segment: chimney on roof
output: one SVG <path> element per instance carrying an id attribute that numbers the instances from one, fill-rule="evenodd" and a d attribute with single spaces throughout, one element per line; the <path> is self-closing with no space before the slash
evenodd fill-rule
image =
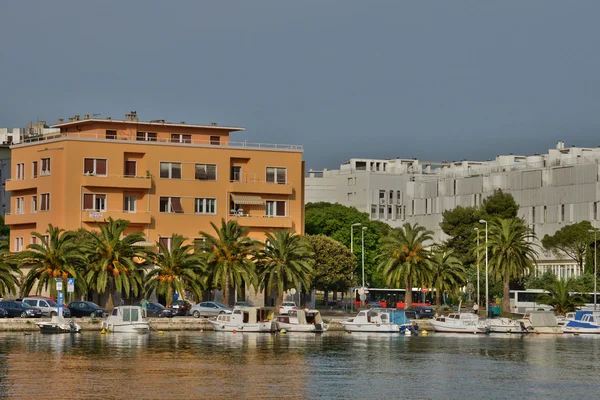
<path id="1" fill-rule="evenodd" d="M 75 120 L 75 118 L 73 117 L 69 117 L 68 120 L 68 122 L 74 122 Z"/>
<path id="2" fill-rule="evenodd" d="M 63 118 L 59 118 L 58 120 L 58 124 L 62 124 L 64 121 L 64 119 Z"/>
<path id="3" fill-rule="evenodd" d="M 556 149 L 560 150 L 564 149 L 564 141 L 561 140 L 560 142 L 559 140 L 556 146 Z"/>
<path id="4" fill-rule="evenodd" d="M 90 114 L 84 114 L 84 120 L 90 119 Z"/>
<path id="5" fill-rule="evenodd" d="M 217 122 L 213 122 L 212 121 L 211 126 L 217 126 Z"/>
<path id="6" fill-rule="evenodd" d="M 153 120 L 150 122 L 155 123 L 163 123 L 163 125 L 166 121 L 163 119 L 159 119 L 157 120 Z"/>
<path id="7" fill-rule="evenodd" d="M 139 120 L 138 116 L 136 111 L 132 111 L 128 114 L 125 114 L 125 120 L 128 121 L 138 122 Z"/>
<path id="8" fill-rule="evenodd" d="M 108 120 L 112 120 L 112 117 L 109 116 L 105 118 Z"/>
<path id="9" fill-rule="evenodd" d="M 75 115 L 74 117 L 74 121 L 80 121 L 80 115 Z"/>

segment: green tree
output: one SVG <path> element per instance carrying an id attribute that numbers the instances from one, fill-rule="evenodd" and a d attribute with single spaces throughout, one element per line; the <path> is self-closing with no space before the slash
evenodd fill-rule
<path id="1" fill-rule="evenodd" d="M 266 235 L 267 244 L 259 251 L 256 257 L 258 270 L 258 276 L 259 290 L 264 290 L 270 294 L 274 289 L 277 293 L 277 307 L 282 303 L 284 292 L 292 288 L 300 289 L 300 284 L 304 285 L 302 289 L 309 290 L 311 283 L 312 267 L 314 255 L 307 244 L 300 235 L 296 235 L 288 231 L 279 230 L 274 232 L 267 232 Z"/>
<path id="2" fill-rule="evenodd" d="M 16 259 L 24 266 L 31 268 L 25 277 L 22 290 L 24 295 L 28 295 L 37 283 L 35 294 L 40 294 L 43 289 L 55 294 L 55 279 L 60 277 L 63 281 L 63 287 L 66 287 L 66 280 L 71 277 L 81 284 L 82 278 L 78 273 L 78 269 L 86 263 L 85 251 L 73 241 L 74 235 L 73 231 L 66 231 L 50 224 L 47 229 L 45 235 L 35 232 L 31 233 L 36 239 L 36 243 L 28 245 L 26 250 L 15 255 Z"/>
<path id="3" fill-rule="evenodd" d="M 542 244 L 544 248 L 553 252 L 558 257 L 562 257 L 563 253 L 583 267 L 586 256 L 594 237 L 593 233 L 588 232 L 593 228 L 589 221 L 581 221 L 581 222 L 564 226 L 553 235 L 545 235 L 542 240 Z"/>
<path id="4" fill-rule="evenodd" d="M 216 233 L 216 237 L 203 231 L 199 233 L 206 240 L 206 262 L 212 274 L 212 284 L 216 287 L 220 287 L 223 292 L 223 302 L 226 304 L 230 302 L 230 285 L 235 284 L 240 295 L 245 284 L 257 286 L 257 278 L 255 265 L 252 259 L 256 256 L 258 242 L 246 236 L 250 229 L 241 227 L 234 220 L 226 222 L 222 219 L 220 228 L 213 223 L 211 225 Z"/>
<path id="5" fill-rule="evenodd" d="M 9 228 L 5 223 L 4 217 L 1 214 L 0 217 L 0 237 L 7 239 L 9 239 L 8 238 L 10 234 L 10 230 Z"/>
<path id="6" fill-rule="evenodd" d="M 546 290 L 555 283 L 556 279 L 556 275 L 550 270 L 546 270 L 542 275 L 538 276 L 530 275 L 524 279 L 524 285 L 526 289 L 539 289 Z"/>
<path id="7" fill-rule="evenodd" d="M 579 294 L 580 288 L 576 281 L 573 279 L 564 280 L 554 279 L 554 282 L 548 287 L 546 289 L 549 293 L 543 293 L 538 296 L 537 301 L 543 304 L 549 305 L 553 307 L 556 314 L 565 315 L 565 313 L 574 311 L 579 307 L 585 305 L 585 296 L 580 293 Z"/>
<path id="8" fill-rule="evenodd" d="M 502 312 L 506 313 L 510 312 L 509 287 L 511 280 L 519 280 L 528 274 L 533 266 L 537 253 L 535 249 L 537 246 L 532 242 L 535 236 L 530 229 L 526 227 L 522 220 L 515 218 L 506 219 L 500 218 L 495 218 L 489 225 L 488 243 L 489 261 L 490 272 L 493 279 L 503 280 Z M 484 257 L 486 242 L 480 243 L 480 254 Z"/>
<path id="9" fill-rule="evenodd" d="M 9 243 L 6 241 L 0 241 L 0 296 L 4 297 L 7 293 L 17 294 L 19 283 L 19 277 L 23 275 L 16 263 L 11 256 L 9 249 Z"/>
<path id="10" fill-rule="evenodd" d="M 500 189 L 496 189 L 492 195 L 484 199 L 482 209 L 484 218 L 489 219 L 496 217 L 505 219 L 516 218 L 518 214 L 519 207 L 511 194 L 505 193 Z"/>
<path id="11" fill-rule="evenodd" d="M 107 308 L 111 310 L 114 306 L 113 293 L 118 292 L 127 297 L 132 291 L 134 296 L 138 296 L 139 291 L 142 287 L 141 264 L 136 261 L 145 259 L 149 249 L 136 244 L 146 240 L 142 232 L 135 232 L 125 235 L 124 233 L 130 222 L 122 219 L 114 220 L 110 216 L 106 222 L 98 224 L 100 232 L 96 234 L 89 233 L 88 251 L 90 255 L 86 279 L 89 288 L 101 294 L 108 291 Z"/>
<path id="12" fill-rule="evenodd" d="M 348 248 L 341 243 L 324 235 L 305 235 L 304 239 L 308 244 L 313 255 L 314 261 L 312 279 L 312 287 L 318 290 L 329 291 L 331 290 L 345 292 L 361 277 L 353 274 L 356 266 L 356 260 Z"/>
<path id="13" fill-rule="evenodd" d="M 170 249 L 161 243 L 157 243 L 158 253 L 150 252 L 144 257 L 148 263 L 156 267 L 147 273 L 144 290 L 147 297 L 154 291 L 159 295 L 165 295 L 168 307 L 172 301 L 174 293 L 179 293 L 184 300 L 186 291 L 190 291 L 197 298 L 201 298 L 203 289 L 206 285 L 206 270 L 203 259 L 200 253 L 194 252 L 194 246 L 189 244 L 185 244 L 186 238 L 178 234 L 173 234 Z"/>
<path id="14" fill-rule="evenodd" d="M 402 228 L 392 229 L 388 235 L 381 240 L 381 244 L 380 253 L 377 257 L 381 269 L 388 285 L 398 288 L 404 283 L 406 292 L 405 304 L 409 308 L 412 304 L 412 288 L 414 283 L 421 284 L 427 281 L 429 274 L 427 260 L 429 256 L 428 252 L 424 247 L 426 242 L 433 242 L 433 232 L 416 223 L 413 225 L 405 223 Z"/>
<path id="15" fill-rule="evenodd" d="M 430 256 L 426 261 L 429 266 L 429 271 L 431 278 L 431 285 L 436 291 L 436 304 L 439 308 L 441 304 L 441 295 L 446 292 L 454 295 L 458 295 L 461 286 L 465 284 L 466 280 L 466 270 L 461 261 L 453 255 L 453 250 L 440 247 L 432 252 Z"/>

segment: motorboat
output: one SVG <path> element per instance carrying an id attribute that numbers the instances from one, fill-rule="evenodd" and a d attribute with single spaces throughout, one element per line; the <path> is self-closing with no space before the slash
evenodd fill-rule
<path id="1" fill-rule="evenodd" d="M 569 321 L 574 320 L 576 315 L 576 312 L 569 312 L 564 315 L 566 316 L 558 316 L 557 314 L 556 318 L 559 325 L 562 326 L 566 325 Z"/>
<path id="2" fill-rule="evenodd" d="M 40 329 L 40 333 L 80 333 L 81 329 L 80 325 L 76 323 L 72 320 L 67 321 L 63 316 L 52 316 L 51 321 L 41 322 L 36 323 Z"/>
<path id="3" fill-rule="evenodd" d="M 529 331 L 524 323 L 524 322 L 517 320 L 509 318 L 491 318 L 484 321 L 481 321 L 481 323 L 485 329 L 486 333 L 500 333 L 507 334 L 505 333 L 525 334 L 529 333 Z"/>
<path id="4" fill-rule="evenodd" d="M 429 321 L 431 325 L 436 332 L 461 333 L 486 333 L 486 328 L 485 324 L 481 324 L 477 315 L 470 313 L 451 313 L 446 316 L 439 316 L 434 319 Z"/>
<path id="5" fill-rule="evenodd" d="M 291 310 L 285 315 L 278 315 L 275 322 L 278 330 L 285 330 L 288 332 L 306 332 L 321 333 L 327 331 L 328 325 L 324 323 L 318 310 Z"/>
<path id="6" fill-rule="evenodd" d="M 524 314 L 522 318 L 517 321 L 522 322 L 527 330 L 532 333 L 543 334 L 561 334 L 562 330 L 557 321 L 556 317 L 552 311 L 531 311 Z"/>
<path id="7" fill-rule="evenodd" d="M 139 306 L 120 306 L 114 308 L 112 314 L 105 319 L 102 323 L 102 328 L 108 332 L 113 333 L 150 333 L 150 326 L 143 316 L 143 309 Z"/>
<path id="8" fill-rule="evenodd" d="M 412 326 L 412 323 L 406 317 L 403 311 L 393 311 L 385 309 L 371 309 L 361 311 L 354 317 L 341 322 L 341 324 L 347 332 L 400 332 L 402 327 Z"/>
<path id="9" fill-rule="evenodd" d="M 265 332 L 267 333 L 275 331 L 275 324 L 273 320 L 274 312 L 274 308 L 270 307 L 252 307 L 236 306 L 231 314 L 221 314 L 217 316 L 216 320 L 208 320 L 215 331 L 222 332 Z"/>
<path id="10" fill-rule="evenodd" d="M 571 320 L 570 320 L 563 326 L 562 331 L 569 334 L 600 334 L 600 312 L 596 312 L 588 310 L 583 310 L 575 312 L 575 317 Z"/>

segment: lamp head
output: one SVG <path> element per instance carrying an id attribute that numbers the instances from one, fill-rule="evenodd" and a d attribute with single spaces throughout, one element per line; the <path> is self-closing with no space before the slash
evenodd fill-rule
<path id="1" fill-rule="evenodd" d="M 357 226 L 361 226 L 361 223 L 355 223 L 351 225 L 353 227 Z"/>
<path id="2" fill-rule="evenodd" d="M 481 219 L 480 218 L 479 223 L 487 223 L 487 221 L 483 219 Z"/>
<path id="3" fill-rule="evenodd" d="M 368 229 L 369 228 L 365 226 L 365 227 L 362 228 L 363 231 Z"/>
<path id="4" fill-rule="evenodd" d="M 591 229 L 587 231 L 590 233 L 594 233 L 598 231 L 595 229 Z"/>
<path id="5" fill-rule="evenodd" d="M 477 231 L 479 230 L 478 227 L 475 227 L 474 230 Z"/>

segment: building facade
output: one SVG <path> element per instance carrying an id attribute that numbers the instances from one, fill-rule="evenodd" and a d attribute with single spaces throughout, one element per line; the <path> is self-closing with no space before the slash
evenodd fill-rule
<path id="1" fill-rule="evenodd" d="M 491 161 L 425 162 L 414 159 L 375 160 L 371 159 L 352 159 L 342 164 L 339 170 L 310 171 L 306 181 L 306 203 L 322 201 L 356 207 L 360 211 L 369 213 L 371 219 L 384 221 L 395 228 L 407 222 L 420 224 L 433 231 L 438 242 L 447 239 L 440 227 L 443 212 L 458 207 L 480 206 L 485 198 L 498 189 L 511 194 L 520 207 L 519 214 L 533 230 L 539 239 L 569 224 L 589 220 L 596 227 L 600 227 L 599 203 L 600 199 L 600 148 L 565 148 L 564 143 L 559 141 L 555 149 L 550 149 L 548 153 L 531 156 L 503 155 Z M 540 274 L 549 269 L 559 277 L 566 278 L 583 274 L 582 269 L 568 257 L 559 258 L 541 249 L 535 273 Z"/>
<path id="2" fill-rule="evenodd" d="M 12 175 L 5 188 L 12 196 L 11 212 L 6 215 L 6 222 L 11 228 L 11 251 L 21 251 L 36 240 L 30 232 L 43 233 L 50 224 L 69 230 L 82 228 L 95 229 L 109 217 L 130 220 L 129 231 L 143 232 L 149 245 L 160 241 L 169 247 L 173 234 L 180 234 L 192 241 L 200 240 L 200 231 L 215 233 L 210 224 L 234 219 L 242 226 L 249 228 L 249 236 L 262 241 L 266 231 L 285 228 L 302 234 L 304 230 L 304 167 L 302 159 L 302 146 L 257 144 L 231 141 L 230 134 L 244 129 L 235 127 L 193 125 L 161 121 L 141 122 L 133 112 L 123 120 L 83 119 L 75 117 L 52 127 L 60 132 L 30 138 L 12 146 Z"/>

